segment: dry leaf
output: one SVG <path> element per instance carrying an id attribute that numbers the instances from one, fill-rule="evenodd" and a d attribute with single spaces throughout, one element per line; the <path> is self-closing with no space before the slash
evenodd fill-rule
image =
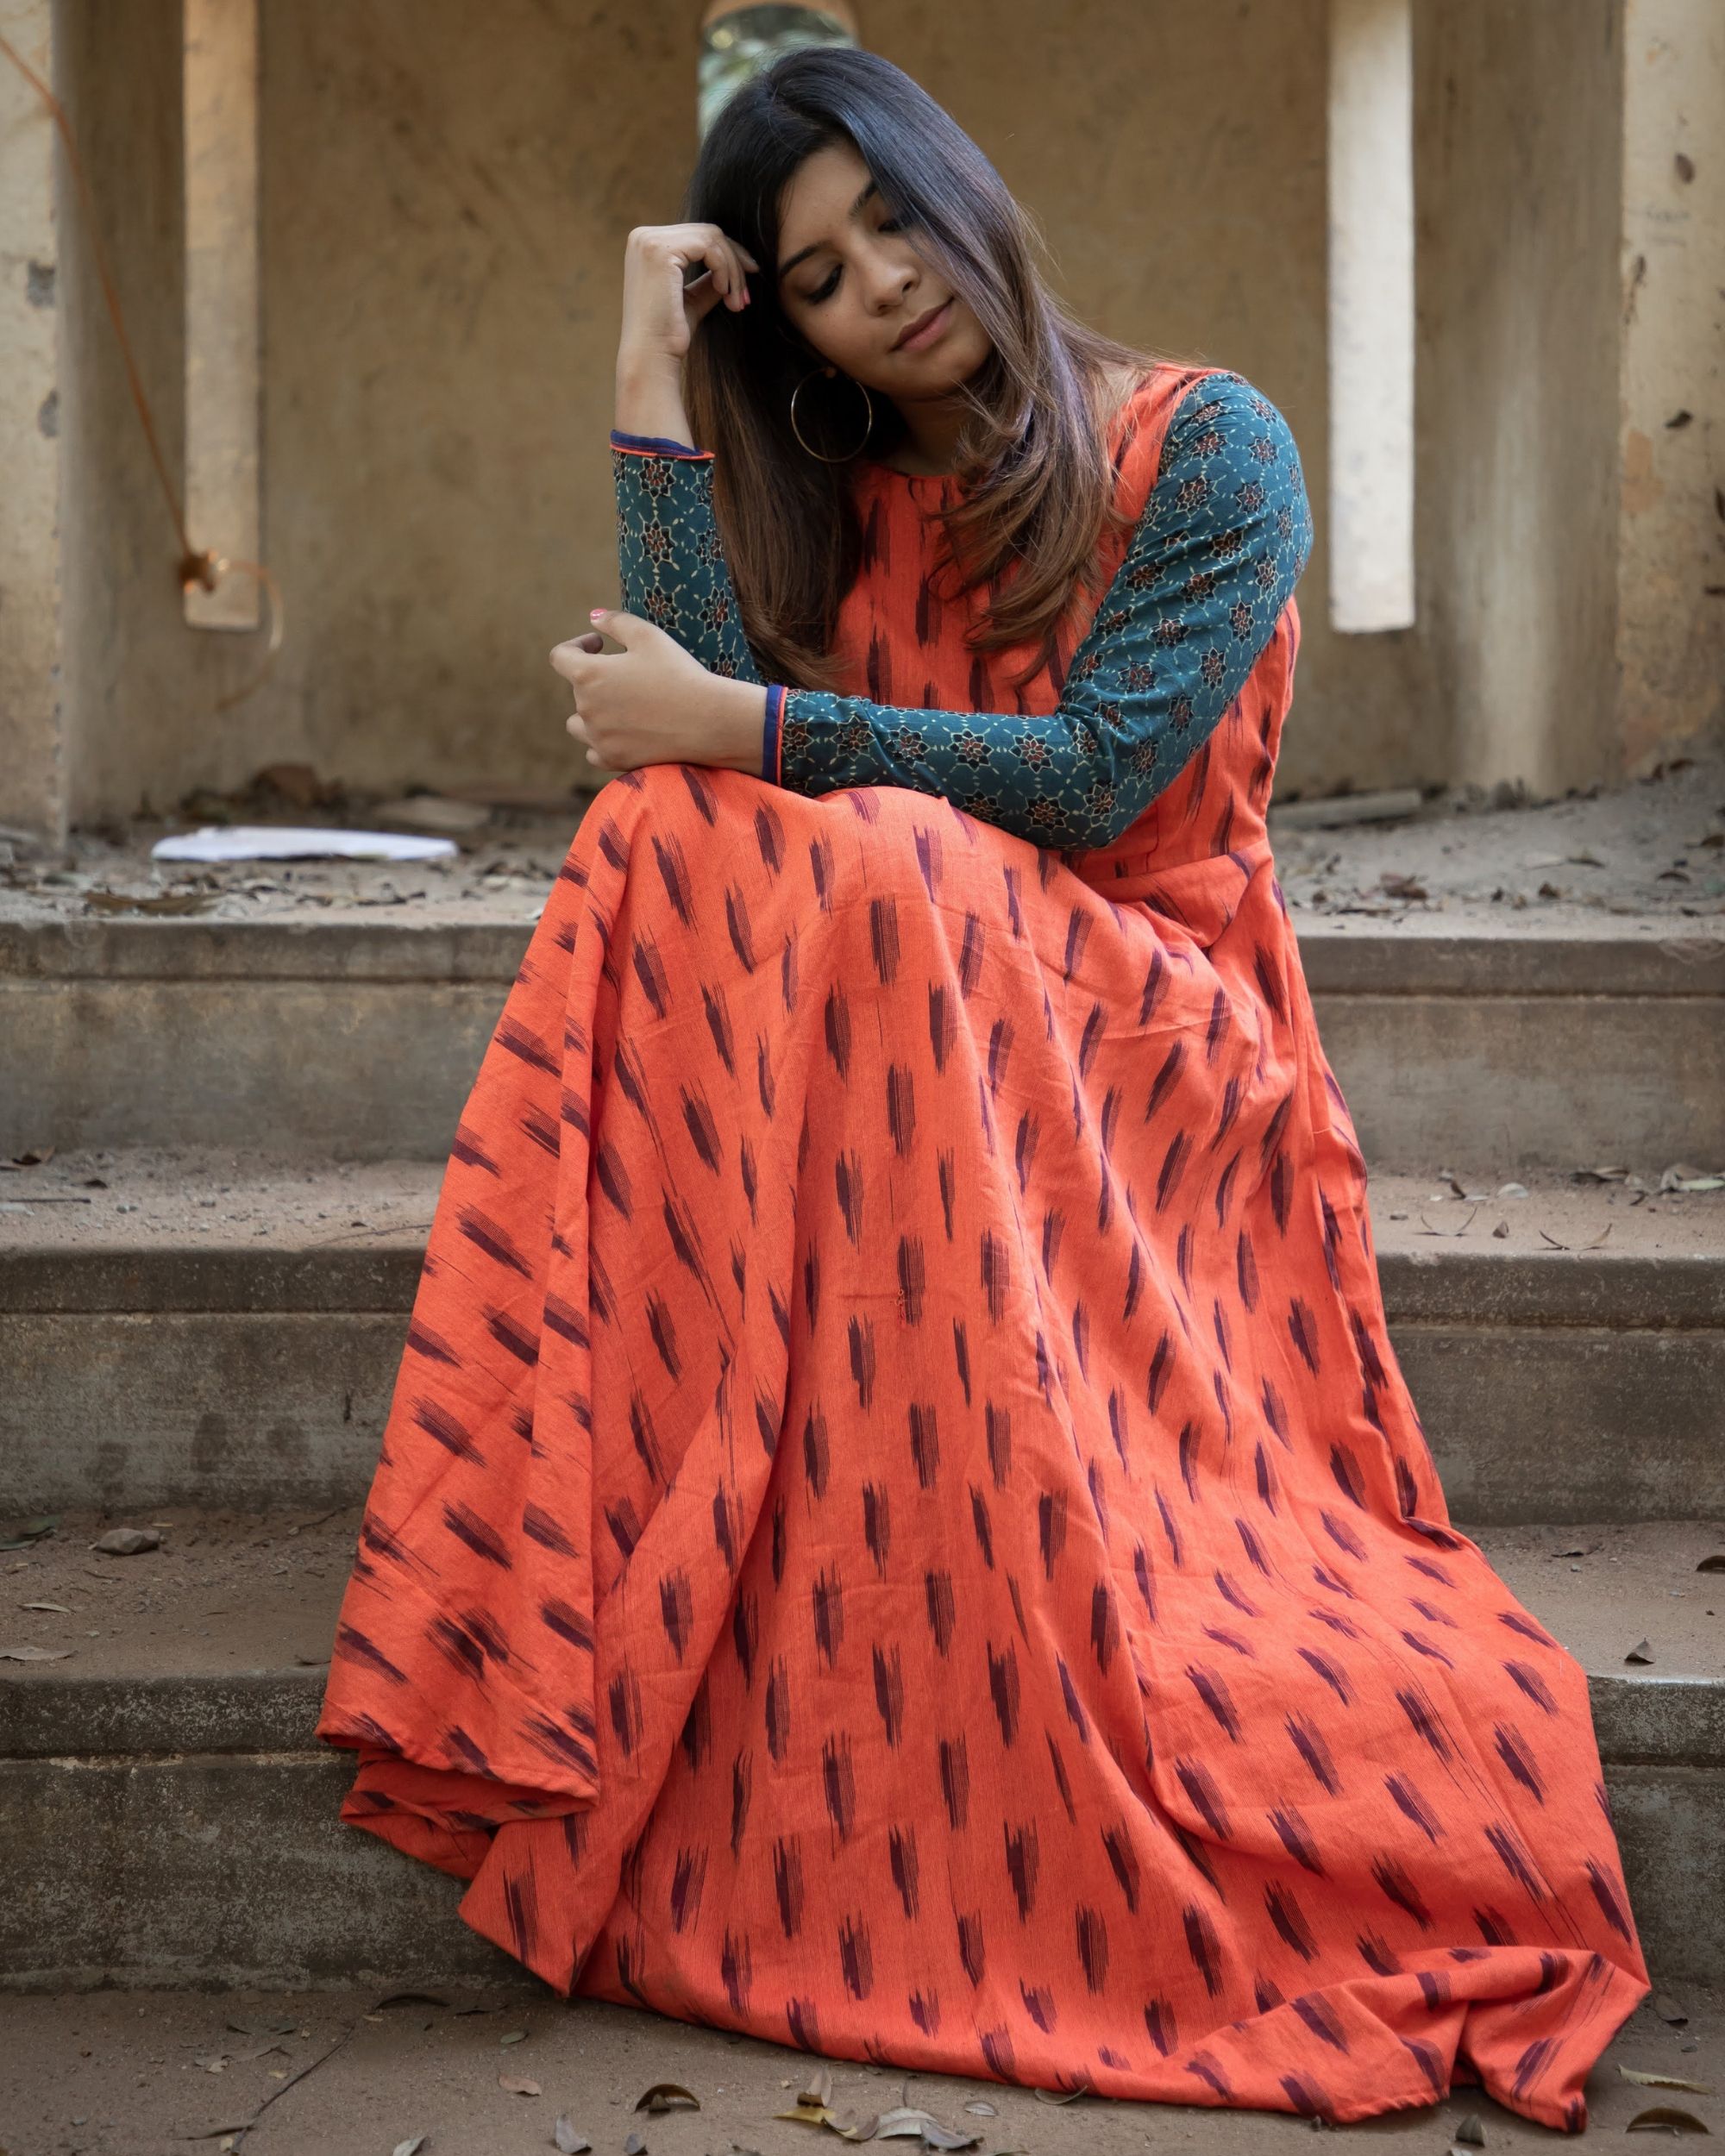
<path id="1" fill-rule="evenodd" d="M 1644 1638 L 1625 1655 L 1624 1658 L 1625 1664 L 1650 1664 L 1656 1659 L 1649 1641 Z"/>
<path id="2" fill-rule="evenodd" d="M 392 2153 L 392 2156 L 417 2156 L 425 2143 L 427 2136 L 423 2134 L 417 2134 L 399 2142 Z"/>
<path id="3" fill-rule="evenodd" d="M 1672 2089 L 1691 2093 L 1710 2095 L 1714 2093 L 1712 2086 L 1692 2080 L 1659 2073 L 1635 2070 L 1619 2065 L 1618 2071 L 1622 2079 L 1637 2085 Z"/>
<path id="4" fill-rule="evenodd" d="M 522 2075 L 500 2074 L 497 2078 L 499 2087 L 508 2091 L 530 2096 L 537 2096 L 543 2093 L 541 2084 L 530 2078 Z"/>
<path id="5" fill-rule="evenodd" d="M 881 2114 L 876 2124 L 875 2139 L 915 2136 L 922 2140 L 925 2147 L 946 2150 L 957 2150 L 975 2147 L 982 2138 L 978 2132 L 963 2133 L 945 2128 L 925 2111 L 911 2108 L 895 2108 Z"/>
<path id="6" fill-rule="evenodd" d="M 1088 2084 L 1082 2082 L 1076 2087 L 1065 2090 L 1051 2090 L 1038 2087 L 1033 2091 L 1037 2100 L 1049 2104 L 1063 2105 L 1092 2092 Z"/>
<path id="7" fill-rule="evenodd" d="M 505 2034 L 499 2040 L 500 2046 L 511 2046 L 525 2040 L 529 2032 L 524 2029 L 517 2029 Z"/>
<path id="8" fill-rule="evenodd" d="M 1652 2002 L 1653 2009 L 1659 2018 L 1674 2026 L 1681 2026 L 1686 2023 L 1689 2018 L 1686 2011 L 1667 1995 L 1660 1993 L 1655 1995 Z M 1725 1560 L 1722 1562 L 1719 1569 L 1725 1570 Z"/>
<path id="9" fill-rule="evenodd" d="M 878 2115 L 871 2114 L 862 2117 L 852 2110 L 832 2115 L 829 2122 L 831 2130 L 842 2138 L 856 2142 L 867 2141 L 876 2137 L 879 2122 Z"/>
<path id="10" fill-rule="evenodd" d="M 0 1551 L 31 1547 L 40 1539 L 51 1533 L 59 1524 L 59 1516 L 53 1516 L 29 1520 L 16 1529 L 9 1539 L 0 1541 Z"/>
<path id="11" fill-rule="evenodd" d="M 1477 2114 L 1469 2113 L 1465 2115 L 1454 2129 L 1452 2138 L 1456 2143 L 1466 2146 L 1482 2147 L 1485 2146 L 1485 2135 L 1482 2120 Z"/>
<path id="12" fill-rule="evenodd" d="M 1650 2130 L 1667 2130 L 1674 2134 L 1690 2133 L 1708 2134 L 1711 2131 L 1703 2121 L 1688 2111 L 1668 2106 L 1656 2106 L 1639 2113 L 1630 2122 L 1625 2131 Z"/>
<path id="13" fill-rule="evenodd" d="M 624 2147 L 624 2156 L 644 2156 L 646 2145 L 639 2132 L 631 2132 L 626 2138 Z"/>
<path id="14" fill-rule="evenodd" d="M 806 2078 L 797 2098 L 799 2104 L 820 2107 L 830 2106 L 832 2095 L 832 2078 L 830 2068 L 823 2067 Z"/>
<path id="15" fill-rule="evenodd" d="M 966 2112 L 972 2115 L 991 2116 L 998 2115 L 997 2108 L 985 2101 L 976 2100 L 967 2103 L 964 2107 Z"/>
<path id="16" fill-rule="evenodd" d="M 661 2083 L 651 2085 L 637 2100 L 634 2109 L 656 2114 L 679 2109 L 700 2109 L 699 2099 L 690 2091 L 679 2084 Z"/>
<path id="17" fill-rule="evenodd" d="M 1700 1573 L 1717 1573 L 1725 1572 L 1725 1553 L 1712 1553 L 1700 1562 L 1696 1569 Z"/>
<path id="18" fill-rule="evenodd" d="M 22 1602 L 19 1607 L 27 1610 L 60 1614 L 72 1614 L 67 1606 L 47 1601 Z"/>
<path id="19" fill-rule="evenodd" d="M 555 2123 L 552 2138 L 553 2146 L 560 2152 L 560 2156 L 580 2156 L 593 2147 L 589 2139 L 577 2131 L 566 2115 L 559 2115 Z"/>
<path id="20" fill-rule="evenodd" d="M 28 1645 L 0 1647 L 0 1658 L 22 1662 L 37 1662 L 68 1658 L 75 1653 L 76 1650 L 48 1650 Z"/>
<path id="21" fill-rule="evenodd" d="M 825 2126 L 833 2122 L 835 2115 L 829 2108 L 823 2105 L 800 2104 L 794 2109 L 774 2115 L 775 2118 L 819 2127 Z"/>

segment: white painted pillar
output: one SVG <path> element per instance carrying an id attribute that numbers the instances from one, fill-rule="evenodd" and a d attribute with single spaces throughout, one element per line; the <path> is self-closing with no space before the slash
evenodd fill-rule
<path id="1" fill-rule="evenodd" d="M 0 821 L 60 841 L 66 829 L 67 794 L 61 684 L 59 259 L 54 199 L 55 151 L 53 123 L 40 97 L 5 58 L 0 55 L 0 443 L 4 443 L 4 476 L 0 486 Z M 44 82 L 53 83 L 50 0 L 0 0 L 0 31 Z"/>
<path id="2" fill-rule="evenodd" d="M 1327 147 L 1329 432 L 1328 548 L 1331 622 L 1338 631 L 1371 633 L 1414 625 L 1414 219 L 1411 0 L 1330 0 Z"/>

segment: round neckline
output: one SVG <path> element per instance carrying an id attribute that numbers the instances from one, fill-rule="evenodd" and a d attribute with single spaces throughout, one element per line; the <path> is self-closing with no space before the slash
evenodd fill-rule
<path id="1" fill-rule="evenodd" d="M 889 479 L 912 485 L 949 482 L 957 479 L 958 473 L 951 472 L 928 473 L 908 473 L 875 459 L 863 459 L 864 468 Z"/>

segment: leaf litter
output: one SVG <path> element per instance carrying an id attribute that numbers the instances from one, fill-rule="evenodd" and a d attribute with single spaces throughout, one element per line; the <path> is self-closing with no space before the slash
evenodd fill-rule
<path id="1" fill-rule="evenodd" d="M 659 2083 L 652 2085 L 637 2100 L 633 2109 L 659 2114 L 675 2109 L 700 2109 L 699 2101 L 691 2091 L 677 2084 Z"/>

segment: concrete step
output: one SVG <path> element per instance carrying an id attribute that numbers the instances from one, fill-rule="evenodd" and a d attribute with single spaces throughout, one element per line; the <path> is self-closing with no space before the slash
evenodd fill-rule
<path id="1" fill-rule="evenodd" d="M 353 1507 L 335 1516 L 226 1515 L 171 1507 L 159 1514 L 163 1545 L 136 1558 L 109 1558 L 88 1549 L 106 1515 L 66 1514 L 54 1535 L 3 1562 L 5 1643 L 74 1651 L 66 1661 L 0 1665 L 0 1809 L 12 1824 L 8 1895 L 0 1901 L 0 1989 L 107 1984 L 323 1984 L 502 1972 L 511 1965 L 467 1930 L 455 1913 L 460 1885 L 337 1822 L 352 1762 L 314 1740 L 329 1645 L 360 1518 Z M 1725 1977 L 1725 1583 L 1695 1568 L 1725 1545 L 1725 1520 L 1628 1526 L 1605 1524 L 1488 1529 L 1478 1537 L 1509 1586 L 1584 1664 L 1632 1894 L 1650 1959 L 1664 1981 Z M 1624 1655 L 1647 1638 L 1653 1665 L 1626 1665 Z M 59 1602 L 65 1613 L 21 1609 L 26 1601 Z"/>
<path id="2" fill-rule="evenodd" d="M 0 1156 L 28 1145 L 271 1144 L 360 1159 L 445 1156 L 456 1118 L 531 931 L 523 920 L 428 902 L 375 911 L 269 912 L 234 918 L 27 918 L 0 922 Z M 1393 924 L 1313 912 L 1295 917 L 1323 1037 L 1374 1163 L 1411 1169 L 1465 1155 L 1499 1175 L 1609 1160 L 1657 1170 L 1675 1161 L 1725 1162 L 1725 937 L 1652 919 L 1612 919 L 1586 930 L 1515 917 L 1513 928 L 1412 918 Z"/>
<path id="3" fill-rule="evenodd" d="M 442 1169 L 421 1163 L 310 1164 L 223 1156 L 71 1154 L 4 1180 L 0 1224 L 0 1507 L 22 1513 L 74 1503 L 314 1507 L 362 1497 L 376 1457 Z M 1565 1507 L 1620 1522 L 1725 1512 L 1725 1193 L 1646 1199 L 1621 1188 L 1535 1181 L 1530 1197 L 1467 1205 L 1432 1181 L 1377 1174 L 1370 1193 L 1391 1335 L 1427 1430 L 1456 1518 L 1471 1522 L 1534 1521 L 1551 1510 L 1553 1462 L 1561 1463 Z"/>

